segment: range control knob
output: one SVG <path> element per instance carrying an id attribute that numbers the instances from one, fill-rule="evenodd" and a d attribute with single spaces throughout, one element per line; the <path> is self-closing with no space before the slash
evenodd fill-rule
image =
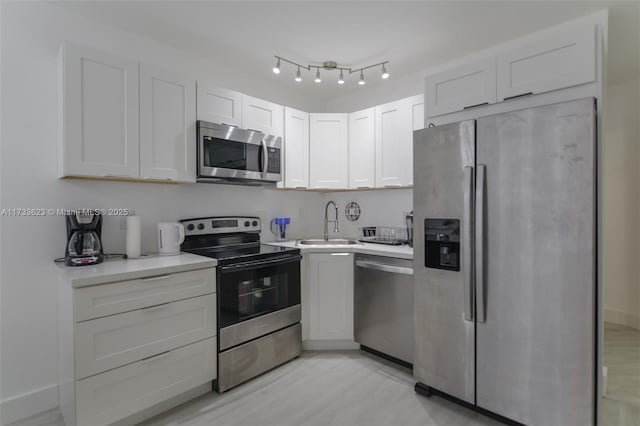
<path id="1" fill-rule="evenodd" d="M 258 225 L 258 221 L 254 220 L 252 223 L 253 228 L 254 227 L 257 227 Z"/>
<path id="2" fill-rule="evenodd" d="M 244 224 L 245 227 L 249 227 L 250 226 L 250 222 L 249 221 L 245 221 Z"/>
<path id="3" fill-rule="evenodd" d="M 187 226 L 187 230 L 191 231 L 195 229 L 195 228 L 194 224 L 190 224 L 188 225 Z"/>
<path id="4" fill-rule="evenodd" d="M 199 223 L 197 226 L 197 227 L 199 230 L 203 230 L 205 227 L 206 226 L 202 223 Z"/>

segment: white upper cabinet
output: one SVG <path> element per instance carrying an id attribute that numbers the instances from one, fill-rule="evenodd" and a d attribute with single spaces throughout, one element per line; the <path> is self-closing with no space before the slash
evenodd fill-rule
<path id="1" fill-rule="evenodd" d="M 289 107 L 285 107 L 285 129 L 284 142 L 285 160 L 284 165 L 285 173 L 285 188 L 309 188 L 309 114 Z"/>
<path id="2" fill-rule="evenodd" d="M 591 82 L 596 79 L 596 29 L 594 25 L 588 25 L 581 27 L 564 28 L 553 36 L 549 36 L 526 45 L 499 55 L 497 61 L 497 71 L 498 81 L 497 96 L 499 101 L 528 94 L 536 94 Z"/>
<path id="3" fill-rule="evenodd" d="M 310 188 L 319 189 L 344 189 L 348 187 L 348 114 L 312 113 L 310 117 Z"/>
<path id="4" fill-rule="evenodd" d="M 376 187 L 388 187 L 386 188 L 409 186 L 412 179 L 413 114 L 413 97 L 400 100 L 375 107 L 375 163 Z"/>
<path id="5" fill-rule="evenodd" d="M 141 63 L 140 68 L 140 178 L 147 180 L 161 180 L 183 182 L 195 182 L 196 176 L 196 81 Z"/>
<path id="6" fill-rule="evenodd" d="M 425 95 L 421 94 L 408 98 L 411 106 L 412 116 L 412 130 L 414 131 L 419 130 L 424 128 L 425 119 L 424 114 L 424 96 Z M 413 184 L 413 136 L 412 141 L 410 147 L 411 151 L 410 158 L 410 163 L 408 167 L 410 168 L 409 185 L 412 186 Z"/>
<path id="7" fill-rule="evenodd" d="M 413 131 L 422 129 L 425 127 L 424 122 L 425 122 L 424 111 L 424 95 L 420 94 L 409 98 L 411 103 L 412 115 L 412 127 Z"/>
<path id="8" fill-rule="evenodd" d="M 358 189 L 371 188 L 375 187 L 375 133 L 374 108 L 369 108 L 364 110 L 349 114 L 349 188 L 354 189 Z"/>
<path id="9" fill-rule="evenodd" d="M 214 123 L 233 125 L 238 127 L 242 126 L 242 94 L 232 90 L 221 88 L 203 81 L 198 81 L 197 86 L 197 119 Z"/>
<path id="10" fill-rule="evenodd" d="M 61 146 L 59 152 L 59 175 L 64 176 L 89 176 L 127 178 L 139 178 L 139 96 L 138 63 L 133 61 L 66 42 L 60 56 L 62 71 L 61 98 L 62 104 L 62 129 Z"/>
<path id="11" fill-rule="evenodd" d="M 284 107 L 280 105 L 242 94 L 242 127 L 246 129 L 256 130 L 264 133 L 268 135 L 283 136 L 284 118 Z"/>
<path id="12" fill-rule="evenodd" d="M 495 56 L 487 59 L 467 64 L 425 77 L 425 95 L 426 109 L 429 117 L 436 116 L 486 104 L 496 103 L 496 61 Z"/>

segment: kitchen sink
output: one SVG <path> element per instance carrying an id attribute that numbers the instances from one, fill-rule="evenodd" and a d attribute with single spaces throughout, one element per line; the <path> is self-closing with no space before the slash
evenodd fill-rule
<path id="1" fill-rule="evenodd" d="M 331 239 L 326 240 L 321 238 L 315 239 L 304 239 L 297 242 L 298 245 L 306 245 L 310 246 L 315 245 L 319 246 L 330 245 L 354 245 L 361 244 L 359 241 L 351 239 L 341 239 L 337 238 Z"/>

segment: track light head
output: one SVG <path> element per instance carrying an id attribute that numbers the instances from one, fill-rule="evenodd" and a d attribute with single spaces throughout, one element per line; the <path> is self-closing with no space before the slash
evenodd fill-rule
<path id="1" fill-rule="evenodd" d="M 273 71 L 275 74 L 279 74 L 280 72 L 280 58 L 278 58 L 277 61 L 276 65 L 274 66 Z"/>
<path id="2" fill-rule="evenodd" d="M 316 83 L 320 83 L 322 81 L 320 77 L 320 72 L 318 67 L 317 69 L 316 76 L 314 80 Z"/>
<path id="3" fill-rule="evenodd" d="M 389 78 L 389 74 L 386 69 L 385 65 L 383 63 L 382 68 L 382 76 L 381 74 L 382 79 L 387 79 Z"/>
<path id="4" fill-rule="evenodd" d="M 364 75 L 362 69 L 360 73 L 360 78 L 358 82 L 359 85 L 363 85 L 367 83 L 366 82 L 364 79 Z"/>
<path id="5" fill-rule="evenodd" d="M 302 80 L 301 76 L 300 67 L 298 67 L 295 79 L 296 82 L 301 82 Z"/>
<path id="6" fill-rule="evenodd" d="M 342 85 L 343 83 L 344 85 L 344 81 L 343 72 L 344 71 L 340 70 L 340 76 L 339 74 L 338 84 Z"/>

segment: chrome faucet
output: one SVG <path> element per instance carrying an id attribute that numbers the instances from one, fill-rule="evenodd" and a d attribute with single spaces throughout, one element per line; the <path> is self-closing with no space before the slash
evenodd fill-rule
<path id="1" fill-rule="evenodd" d="M 338 220 L 338 207 L 334 201 L 330 201 L 326 204 L 325 208 L 324 225 L 324 239 L 326 242 L 329 238 L 328 223 L 333 221 L 334 225 L 334 233 L 338 233 L 339 231 Z M 335 209 L 335 220 L 331 221 L 328 220 L 328 208 L 332 203 Z"/>

